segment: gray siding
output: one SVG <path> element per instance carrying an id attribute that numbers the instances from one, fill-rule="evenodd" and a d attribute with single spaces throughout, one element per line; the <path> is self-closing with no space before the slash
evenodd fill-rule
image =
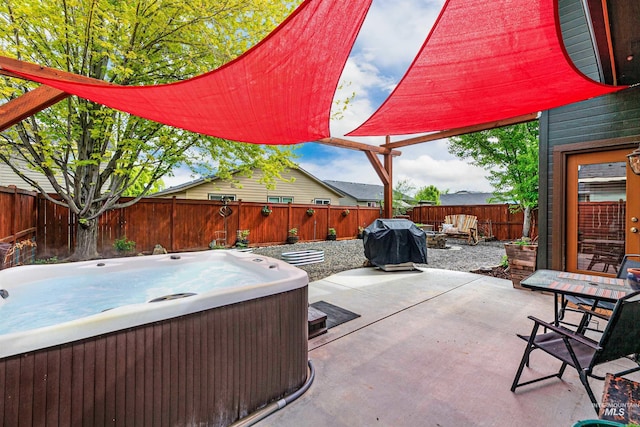
<path id="1" fill-rule="evenodd" d="M 640 87 L 636 87 L 613 94 L 592 99 L 545 112 L 541 118 L 540 139 L 540 157 L 541 163 L 546 157 L 546 165 L 541 165 L 540 172 L 541 187 L 540 202 L 540 212 L 546 212 L 546 225 L 541 218 L 540 229 L 546 228 L 547 232 L 546 236 L 540 235 L 540 244 L 547 249 L 545 257 L 548 265 L 550 265 L 550 249 L 552 242 L 552 229 L 553 169 L 553 149 L 558 146 L 575 143 L 616 139 L 626 137 L 640 137 Z"/>
<path id="2" fill-rule="evenodd" d="M 540 230 L 539 243 L 540 254 L 538 267 L 548 267 L 551 263 L 551 246 L 553 242 L 552 230 L 553 192 L 553 148 L 562 145 L 619 138 L 633 136 L 640 136 L 640 88 L 633 88 L 614 94 L 600 97 L 543 112 L 540 122 Z M 596 61 L 587 21 L 584 14 L 581 0 L 559 0 L 560 18 L 564 42 L 568 53 L 580 71 L 594 80 L 600 80 Z"/>
<path id="3" fill-rule="evenodd" d="M 601 81 L 599 69 L 596 58 L 593 42 L 590 33 L 587 19 L 583 7 L 582 0 L 559 0 L 558 4 L 559 10 L 559 14 L 563 40 L 568 54 L 575 66 L 584 74 L 594 80 Z"/>

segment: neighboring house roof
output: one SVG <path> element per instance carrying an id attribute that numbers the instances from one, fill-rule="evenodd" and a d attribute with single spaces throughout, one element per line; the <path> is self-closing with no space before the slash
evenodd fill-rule
<path id="1" fill-rule="evenodd" d="M 331 180 L 325 180 L 324 183 L 338 191 L 343 193 L 353 198 L 359 202 L 378 202 L 384 199 L 384 187 L 381 185 L 366 184 Z"/>
<path id="2" fill-rule="evenodd" d="M 458 205 L 475 205 L 492 204 L 489 200 L 494 197 L 492 193 L 488 193 L 464 191 L 458 191 L 460 192 L 453 193 L 441 194 L 440 199 L 441 205 L 449 206 Z"/>
<path id="3" fill-rule="evenodd" d="M 208 176 L 200 178 L 167 188 L 163 190 L 150 194 L 149 193 L 149 197 L 164 196 L 179 192 L 181 192 L 197 186 L 207 182 L 213 181 L 219 179 L 214 176 Z"/>
<path id="4" fill-rule="evenodd" d="M 204 177 L 178 185 L 166 189 L 149 195 L 151 197 L 160 197 L 182 192 L 198 186 L 204 183 L 216 181 L 221 179 L 213 175 Z M 324 187 L 336 193 L 341 196 L 345 195 L 338 190 L 333 188 L 303 169 L 299 167 L 295 169 L 306 176 L 311 180 Z"/>
<path id="5" fill-rule="evenodd" d="M 579 181 L 586 182 L 597 180 L 601 180 L 605 178 L 613 178 L 626 179 L 626 174 L 627 162 L 610 162 L 608 163 L 601 163 L 581 165 L 579 169 Z M 612 179 L 606 179 L 609 181 Z"/>
<path id="6" fill-rule="evenodd" d="M 344 193 L 358 202 L 358 203 L 371 202 L 381 203 L 384 199 L 384 186 L 380 185 L 358 183 L 329 180 L 325 180 L 324 182 L 334 189 Z M 403 194 L 399 204 L 400 207 L 411 207 L 415 200 L 410 196 Z"/>

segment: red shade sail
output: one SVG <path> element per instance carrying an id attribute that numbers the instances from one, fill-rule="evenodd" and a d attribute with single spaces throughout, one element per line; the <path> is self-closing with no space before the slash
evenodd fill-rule
<path id="1" fill-rule="evenodd" d="M 448 0 L 431 32 L 411 66 L 392 94 L 366 122 L 348 135 L 357 136 L 396 135 L 448 130 L 486 123 L 545 110 L 580 101 L 625 88 L 602 85 L 586 78 L 574 67 L 563 48 L 557 15 L 557 0 Z"/>
<path id="2" fill-rule="evenodd" d="M 358 32 L 372 0 L 306 0 L 295 12 L 265 39 L 237 59 L 209 73 L 177 83 L 154 86 L 123 86 L 81 83 L 62 78 L 48 78 L 5 67 L 9 71 L 26 78 L 122 111 L 169 125 L 200 133 L 244 142 L 268 144 L 289 144 L 315 140 L 329 136 L 330 109 L 339 79 Z"/>

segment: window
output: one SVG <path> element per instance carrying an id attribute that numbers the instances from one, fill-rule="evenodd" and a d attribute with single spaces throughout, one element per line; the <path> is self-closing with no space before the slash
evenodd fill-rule
<path id="1" fill-rule="evenodd" d="M 368 203 L 367 201 L 367 206 L 370 207 L 378 207 L 378 206 L 377 202 L 373 202 L 369 201 Z"/>
<path id="2" fill-rule="evenodd" d="M 331 204 L 331 201 L 328 199 L 315 199 L 314 202 L 317 205 L 327 205 Z"/>
<path id="3" fill-rule="evenodd" d="M 293 197 L 287 196 L 268 196 L 267 201 L 269 203 L 293 203 Z"/>
<path id="4" fill-rule="evenodd" d="M 208 196 L 208 200 L 217 201 L 225 201 L 223 200 L 231 201 L 235 201 L 237 196 L 233 195 L 223 194 L 219 194 L 209 193 Z"/>

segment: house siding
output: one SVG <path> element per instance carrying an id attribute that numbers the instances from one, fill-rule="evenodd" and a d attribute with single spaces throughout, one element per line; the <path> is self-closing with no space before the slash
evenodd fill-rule
<path id="1" fill-rule="evenodd" d="M 235 195 L 237 200 L 253 202 L 267 203 L 268 197 L 293 197 L 293 203 L 302 204 L 313 204 L 315 199 L 328 199 L 333 204 L 339 204 L 340 195 L 308 177 L 301 171 L 293 169 L 282 174 L 283 178 L 288 179 L 294 178 L 293 182 L 277 181 L 274 189 L 268 189 L 259 181 L 262 176 L 262 171 L 256 170 L 251 177 L 236 175 L 237 183 L 217 180 L 206 182 L 183 191 L 165 195 L 161 197 L 173 197 L 185 199 L 207 200 L 210 193 L 214 194 Z"/>
<path id="2" fill-rule="evenodd" d="M 590 78 L 597 81 L 601 81 L 599 68 L 596 58 L 594 45 L 590 35 L 589 26 L 583 6 L 582 0 L 559 0 L 558 5 L 560 24 L 562 32 L 562 37 L 569 56 L 577 68 L 584 74 Z"/>
<path id="3" fill-rule="evenodd" d="M 0 162 L 0 186 L 4 186 L 7 187 L 12 185 L 18 188 L 27 190 L 38 191 L 38 190 L 32 187 L 23 180 L 6 164 Z M 26 163 L 19 160 L 13 159 L 14 163 L 21 166 L 18 167 L 26 176 L 38 182 L 47 193 L 54 193 L 55 191 L 46 177 L 40 173 L 27 168 Z"/>
<path id="4" fill-rule="evenodd" d="M 640 88 L 632 88 L 613 94 L 599 97 L 543 112 L 540 121 L 540 212 L 546 215 L 540 215 L 540 226 L 538 268 L 552 267 L 554 243 L 561 246 L 561 242 L 554 242 L 554 232 L 553 216 L 554 208 L 563 210 L 562 206 L 553 207 L 554 193 L 553 182 L 561 183 L 564 177 L 554 177 L 554 150 L 563 145 L 609 140 L 614 142 L 619 139 L 621 145 L 629 144 L 629 137 L 640 136 Z M 595 80 L 600 80 L 593 47 L 589 50 L 584 46 L 590 39 L 588 26 L 580 0 L 560 0 L 559 7 L 563 35 L 566 49 L 578 68 L 585 74 Z M 559 196 L 554 200 L 562 200 Z"/>
<path id="5" fill-rule="evenodd" d="M 338 200 L 340 205 L 351 206 L 359 205 L 360 206 L 367 206 L 368 201 L 359 201 L 353 197 L 349 196 L 345 196 L 347 197 L 342 197 Z"/>

